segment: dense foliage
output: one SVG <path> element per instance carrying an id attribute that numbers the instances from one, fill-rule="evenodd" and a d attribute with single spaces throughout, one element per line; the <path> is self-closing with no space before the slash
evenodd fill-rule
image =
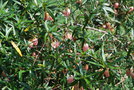
<path id="1" fill-rule="evenodd" d="M 10 89 L 17 90 L 36 90 L 40 89 L 67 90 L 71 89 L 74 90 L 82 89 L 89 90 L 100 89 L 104 90 L 110 88 L 113 90 L 118 89 L 126 90 L 130 89 L 134 89 L 134 74 L 133 72 L 134 60 L 134 1 L 132 0 L 66 0 L 0 0 L 0 88 L 4 90 Z"/>

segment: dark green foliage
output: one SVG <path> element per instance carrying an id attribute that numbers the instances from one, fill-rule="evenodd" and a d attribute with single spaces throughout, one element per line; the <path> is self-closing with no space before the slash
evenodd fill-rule
<path id="1" fill-rule="evenodd" d="M 86 90 L 91 90 L 100 89 L 105 90 L 109 89 L 114 90 L 121 90 L 134 89 L 134 79 L 126 75 L 126 69 L 130 68 L 133 69 L 134 63 L 134 11 L 129 12 L 130 8 L 128 7 L 134 6 L 134 0 L 82 0 L 81 4 L 76 3 L 77 0 L 1 0 L 0 3 L 0 88 L 4 90 L 41 90 L 52 90 L 50 89 L 58 90 L 62 89 L 69 90 L 73 88 L 73 86 L 78 84 Z M 21 57 L 11 43 L 12 40 L 19 48 L 23 56 Z M 34 45 L 31 49 L 29 46 L 33 39 L 38 39 L 38 45 Z M 113 5 L 116 1 L 121 5 L 117 9 L 117 14 L 115 13 Z M 71 11 L 71 14 L 68 16 L 64 16 L 63 13 L 68 7 Z M 67 82 L 67 78 L 71 75 L 74 76 L 74 82 L 70 83 Z M 49 13 L 49 14 L 53 21 L 49 20 L 45 20 L 45 13 Z M 106 69 L 110 69 L 109 70 L 110 77 L 105 77 L 104 73 Z M 89 49 L 84 52 L 83 47 L 85 43 L 89 45 Z M 73 39 L 67 39 L 66 34 L 71 32 Z M 59 42 L 57 48 L 52 47 L 53 42 Z M 84 69 L 87 64 L 88 66 L 88 70 Z M 106 26 L 110 23 L 110 27 Z M 105 24 L 106 28 L 103 27 Z M 121 80 L 124 79 L 124 81 Z"/>

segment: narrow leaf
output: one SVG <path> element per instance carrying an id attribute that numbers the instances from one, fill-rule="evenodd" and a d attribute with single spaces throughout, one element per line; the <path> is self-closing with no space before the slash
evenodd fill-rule
<path id="1" fill-rule="evenodd" d="M 107 62 L 106 61 L 104 50 L 104 44 L 103 42 L 102 49 L 102 54 L 103 62 Z"/>
<path id="2" fill-rule="evenodd" d="M 19 54 L 22 58 L 22 54 L 21 51 L 16 44 L 12 41 L 11 42 L 12 45 Z"/>
<path id="3" fill-rule="evenodd" d="M 24 32 L 27 32 L 30 28 L 30 26 L 28 26 L 25 30 L 24 28 Z"/>

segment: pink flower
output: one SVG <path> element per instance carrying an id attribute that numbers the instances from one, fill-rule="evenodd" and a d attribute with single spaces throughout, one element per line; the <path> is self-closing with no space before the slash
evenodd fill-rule
<path id="1" fill-rule="evenodd" d="M 29 48 L 33 48 L 33 46 L 37 46 L 38 44 L 38 38 L 33 38 L 35 39 L 29 40 L 30 45 L 29 43 Z"/>
<path id="2" fill-rule="evenodd" d="M 82 49 L 84 50 L 82 51 L 87 51 L 89 49 L 89 45 L 86 43 L 84 44 Z"/>
<path id="3" fill-rule="evenodd" d="M 32 40 L 33 45 L 37 46 L 38 44 L 38 39 L 36 38 Z"/>
<path id="4" fill-rule="evenodd" d="M 128 8 L 131 9 L 127 12 L 129 13 L 133 11 L 134 11 L 134 7 L 132 6 Z"/>
<path id="5" fill-rule="evenodd" d="M 115 3 L 114 6 L 114 8 L 119 8 L 119 3 Z"/>
<path id="6" fill-rule="evenodd" d="M 77 0 L 76 2 L 77 4 L 81 4 L 82 2 L 82 0 Z"/>
<path id="7" fill-rule="evenodd" d="M 65 34 L 65 39 L 69 39 L 72 40 L 73 38 L 72 39 L 72 34 L 68 33 Z"/>
<path id="8" fill-rule="evenodd" d="M 72 83 L 74 81 L 74 77 L 72 75 L 67 78 L 67 83 Z"/>
<path id="9" fill-rule="evenodd" d="M 66 8 L 63 12 L 64 17 L 65 16 L 69 16 L 71 13 L 70 9 L 68 8 Z"/>
<path id="10" fill-rule="evenodd" d="M 51 46 L 54 48 L 58 48 L 60 44 L 60 42 L 56 41 L 55 41 L 51 43 Z"/>

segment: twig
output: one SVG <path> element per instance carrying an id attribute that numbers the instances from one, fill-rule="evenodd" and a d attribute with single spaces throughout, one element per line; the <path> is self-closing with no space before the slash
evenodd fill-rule
<path id="1" fill-rule="evenodd" d="M 123 77 L 121 77 L 121 81 L 116 84 L 115 86 L 117 86 L 122 83 L 124 82 L 127 77 L 125 76 Z"/>
<path id="2" fill-rule="evenodd" d="M 108 32 L 95 28 L 87 26 L 84 28 L 89 29 L 95 31 L 97 31 L 103 33 L 108 34 Z M 75 24 L 78 26 L 83 27 L 83 25 L 79 24 Z"/>
<path id="3" fill-rule="evenodd" d="M 43 49 L 43 48 L 45 44 L 43 44 L 40 50 L 36 56 L 34 60 L 33 65 L 34 65 L 39 55 Z"/>

